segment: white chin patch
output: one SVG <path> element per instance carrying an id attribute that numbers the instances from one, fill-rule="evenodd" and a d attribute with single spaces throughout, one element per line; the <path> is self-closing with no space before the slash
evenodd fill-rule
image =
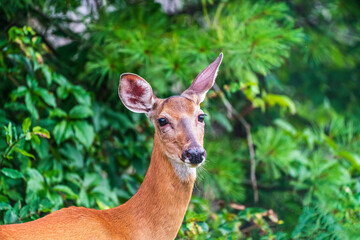
<path id="1" fill-rule="evenodd" d="M 189 177 L 191 178 L 196 179 L 196 168 L 200 167 L 205 161 L 205 157 L 203 157 L 203 159 L 201 163 L 197 164 L 193 164 L 188 160 L 190 159 L 186 159 L 183 161 L 179 158 L 173 158 L 169 157 L 170 161 L 174 167 L 174 169 L 176 173 L 181 180 L 182 181 L 189 181 Z"/>
<path id="2" fill-rule="evenodd" d="M 199 164 L 195 165 L 190 163 L 188 159 L 187 161 L 189 162 L 184 162 L 180 159 L 174 159 L 170 158 L 170 161 L 174 167 L 175 173 L 177 174 L 181 181 L 185 181 L 183 182 L 189 181 L 189 177 L 195 179 L 196 179 L 196 168 L 202 164 Z"/>

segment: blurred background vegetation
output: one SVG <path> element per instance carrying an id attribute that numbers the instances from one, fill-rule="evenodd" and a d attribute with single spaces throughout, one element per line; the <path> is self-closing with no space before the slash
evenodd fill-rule
<path id="1" fill-rule="evenodd" d="M 360 231 L 360 107 L 360 5 L 356 0 L 262 1 L 240 0 L 167 0 L 150 1 L 128 0 L 82 0 L 64 1 L 42 0 L 0 0 L 0 121 L 1 128 L 0 151 L 0 224 L 24 222 L 36 219 L 60 208 L 73 205 L 104 209 L 116 206 L 128 200 L 137 190 L 145 175 L 152 149 L 153 128 L 144 115 L 131 113 L 123 106 L 118 98 L 117 89 L 120 73 L 134 72 L 148 80 L 158 97 L 167 97 L 185 90 L 197 74 L 223 51 L 224 57 L 214 89 L 209 92 L 202 109 L 208 114 L 205 145 L 209 156 L 204 169 L 200 169 L 192 200 L 177 239 L 356 239 Z"/>

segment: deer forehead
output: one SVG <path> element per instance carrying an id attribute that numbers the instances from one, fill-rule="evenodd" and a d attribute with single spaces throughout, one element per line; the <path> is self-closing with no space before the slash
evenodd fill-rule
<path id="1" fill-rule="evenodd" d="M 174 96 L 169 98 L 165 99 L 159 104 L 160 106 L 157 112 L 158 117 L 170 117 L 173 119 L 180 119 L 186 117 L 191 117 L 195 115 L 200 109 L 198 105 L 196 105 L 193 101 L 182 96 Z"/>

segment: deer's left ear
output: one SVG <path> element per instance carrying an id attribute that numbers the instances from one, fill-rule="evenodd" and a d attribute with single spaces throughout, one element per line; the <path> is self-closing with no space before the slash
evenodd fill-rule
<path id="1" fill-rule="evenodd" d="M 183 96 L 192 100 L 196 103 L 199 104 L 204 100 L 206 94 L 211 88 L 214 85 L 216 76 L 223 57 L 223 53 L 220 53 L 219 57 L 212 63 L 207 67 L 200 73 L 197 76 L 189 88 L 182 93 L 181 96 Z"/>

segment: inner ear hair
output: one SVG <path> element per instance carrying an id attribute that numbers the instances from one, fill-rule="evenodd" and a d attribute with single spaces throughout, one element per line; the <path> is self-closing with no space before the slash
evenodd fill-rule
<path id="1" fill-rule="evenodd" d="M 151 110 L 156 98 L 153 93 L 152 89 L 149 83 L 138 75 L 130 73 L 125 73 L 120 76 L 119 91 L 119 96 L 124 105 L 130 110 L 134 112 L 141 113 L 149 113 Z"/>

